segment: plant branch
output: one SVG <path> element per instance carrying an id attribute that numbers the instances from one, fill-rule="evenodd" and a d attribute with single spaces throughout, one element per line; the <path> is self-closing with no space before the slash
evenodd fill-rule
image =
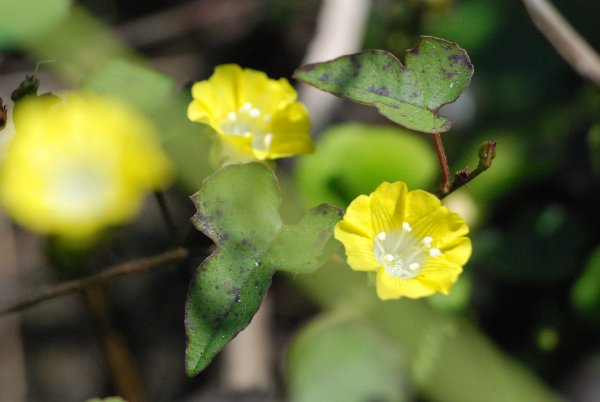
<path id="1" fill-rule="evenodd" d="M 86 310 L 94 327 L 94 332 L 100 344 L 104 357 L 120 395 L 130 402 L 144 402 L 146 399 L 144 390 L 137 365 L 131 351 L 122 335 L 113 324 L 111 319 L 109 294 L 106 284 L 100 282 L 96 282 L 83 288 L 82 293 Z"/>
<path id="2" fill-rule="evenodd" d="M 25 309 L 46 300 L 65 295 L 72 292 L 97 283 L 107 281 L 117 277 L 134 274 L 166 264 L 180 261 L 184 259 L 189 255 L 189 250 L 182 248 L 177 248 L 155 256 L 138 259 L 112 266 L 97 274 L 80 279 L 66 282 L 47 288 L 38 290 L 38 291 L 18 301 L 0 305 L 0 316 Z"/>
<path id="3" fill-rule="evenodd" d="M 436 152 L 438 156 L 439 161 L 441 170 L 441 175 L 439 191 L 440 195 L 447 195 L 450 185 L 450 173 L 446 155 L 444 149 L 440 133 L 434 133 L 433 138 Z"/>
<path id="4" fill-rule="evenodd" d="M 522 0 L 532 20 L 535 25 L 547 39 L 556 50 L 581 76 L 592 81 L 597 85 L 600 85 L 600 56 L 568 22 L 551 3 L 546 0 Z"/>
<path id="5" fill-rule="evenodd" d="M 457 172 L 454 180 L 445 193 L 438 193 L 438 198 L 442 199 L 459 188 L 468 183 L 483 172 L 489 169 L 491 166 L 496 154 L 496 143 L 491 140 L 482 141 L 478 151 L 479 159 L 478 167 L 470 173 L 466 167 Z"/>
<path id="6" fill-rule="evenodd" d="M 164 193 L 161 191 L 155 191 L 154 194 L 158 204 L 169 234 L 172 240 L 175 245 L 179 244 L 179 240 L 178 231 L 171 213 L 166 200 Z"/>

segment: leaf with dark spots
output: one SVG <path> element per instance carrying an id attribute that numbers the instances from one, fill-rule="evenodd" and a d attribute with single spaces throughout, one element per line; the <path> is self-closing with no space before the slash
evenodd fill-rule
<path id="1" fill-rule="evenodd" d="M 410 129 L 426 133 L 441 133 L 450 129 L 451 123 L 447 118 L 437 116 L 438 110 L 444 105 L 455 101 L 469 84 L 473 73 L 473 67 L 466 52 L 455 43 L 438 38 L 423 36 L 414 48 L 407 50 L 404 66 L 393 54 L 383 50 L 368 50 L 358 53 L 340 57 L 331 61 L 302 66 L 295 71 L 294 77 L 310 85 L 338 96 L 376 107 L 380 113 L 400 125 Z M 327 76 L 327 81 L 321 80 L 322 76 Z"/>
<path id="2" fill-rule="evenodd" d="M 186 370 L 188 375 L 195 375 L 208 365 L 219 351 L 240 331 L 247 326 L 258 309 L 270 285 L 273 273 L 279 268 L 299 272 L 317 269 L 324 251 L 329 249 L 334 224 L 342 217 L 340 209 L 323 205 L 312 210 L 296 225 L 284 226 L 279 214 L 280 196 L 277 181 L 271 170 L 262 164 L 252 163 L 244 165 L 230 165 L 220 170 L 205 180 L 202 189 L 191 197 L 198 211 L 192 219 L 194 225 L 216 243 L 217 248 L 199 267 L 190 287 L 185 312 L 185 325 L 188 339 L 186 353 Z M 302 247 L 302 253 L 295 252 Z"/>

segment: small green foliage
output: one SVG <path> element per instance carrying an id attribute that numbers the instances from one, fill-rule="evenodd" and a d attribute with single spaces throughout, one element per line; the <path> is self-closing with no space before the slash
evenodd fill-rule
<path id="1" fill-rule="evenodd" d="M 0 49 L 12 48 L 21 43 L 32 39 L 43 34 L 46 31 L 61 22 L 68 14 L 72 1 L 70 0 L 0 0 Z"/>
<path id="2" fill-rule="evenodd" d="M 149 113 L 154 112 L 160 107 L 164 107 L 164 101 L 173 94 L 174 82 L 173 78 L 168 75 L 153 69 L 140 62 L 136 62 L 122 58 L 115 58 L 109 60 L 85 79 L 84 87 L 102 95 L 111 95 L 120 97 L 129 104 Z"/>
<path id="3" fill-rule="evenodd" d="M 271 170 L 262 164 L 252 163 L 244 165 L 230 165 L 218 171 L 206 180 L 201 190 L 192 197 L 198 211 L 192 220 L 196 227 L 212 239 L 218 245 L 218 250 L 205 260 L 199 269 L 191 287 L 188 297 L 185 322 L 188 339 L 186 358 L 187 373 L 191 376 L 200 372 L 233 337 L 250 323 L 270 285 L 273 273 L 278 269 L 296 272 L 308 272 L 316 269 L 320 264 L 320 257 L 328 244 L 335 224 L 341 218 L 341 211 L 333 207 L 322 205 L 311 210 L 297 225 L 285 226 L 279 214 L 280 196 L 276 179 Z"/>
<path id="4" fill-rule="evenodd" d="M 384 401 L 395 402 L 412 400 L 408 384 L 408 371 L 404 364 L 405 360 L 400 347 L 392 342 L 373 326 L 369 320 L 361 317 L 352 317 L 337 310 L 315 320 L 302 330 L 291 346 L 286 365 L 286 378 L 289 390 L 289 400 L 295 402 L 312 402 L 317 401 L 340 402 Z"/>
<path id="5" fill-rule="evenodd" d="M 406 65 L 402 65 L 395 56 L 385 50 L 368 50 L 355 54 L 343 56 L 331 61 L 302 66 L 295 71 L 295 78 L 315 87 L 341 97 L 376 107 L 381 114 L 404 127 L 425 133 L 439 133 L 448 131 L 452 123 L 446 118 L 436 116 L 441 106 L 455 101 L 468 85 L 473 73 L 473 67 L 466 52 L 455 43 L 438 38 L 423 36 L 414 48 L 407 50 Z"/>
<path id="6" fill-rule="evenodd" d="M 600 322 L 600 247 L 597 247 L 588 258 L 583 273 L 576 281 L 571 291 L 571 302 L 576 310 L 587 318 L 597 323 Z"/>
<path id="7" fill-rule="evenodd" d="M 342 207 L 347 206 L 353 199 L 361 194 L 369 194 L 383 181 L 396 182 L 400 177 L 411 188 L 427 188 L 435 179 L 437 172 L 435 153 L 426 139 L 399 127 L 388 125 L 371 125 L 352 123 L 333 126 L 321 134 L 317 145 L 318 153 L 298 158 L 296 169 L 296 180 L 299 191 L 308 205 L 325 202 Z"/>
<path id="8" fill-rule="evenodd" d="M 25 79 L 21 82 L 18 88 L 14 90 L 11 94 L 11 99 L 16 102 L 22 99 L 27 96 L 37 96 L 37 91 L 39 87 L 40 81 L 35 75 L 27 75 Z"/>

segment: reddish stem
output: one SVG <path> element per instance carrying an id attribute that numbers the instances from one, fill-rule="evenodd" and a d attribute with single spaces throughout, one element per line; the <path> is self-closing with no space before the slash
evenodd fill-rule
<path id="1" fill-rule="evenodd" d="M 440 165 L 441 171 L 441 178 L 440 183 L 439 192 L 442 196 L 448 193 L 450 186 L 450 172 L 446 155 L 444 149 L 440 133 L 434 133 L 433 136 L 436 151 Z"/>

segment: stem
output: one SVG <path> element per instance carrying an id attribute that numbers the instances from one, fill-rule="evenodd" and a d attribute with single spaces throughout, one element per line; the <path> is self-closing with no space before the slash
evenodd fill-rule
<path id="1" fill-rule="evenodd" d="M 35 305 L 46 300 L 61 296 L 97 283 L 107 281 L 117 277 L 138 273 L 150 269 L 169 263 L 181 261 L 189 255 L 189 250 L 182 248 L 178 248 L 161 254 L 150 257 L 134 260 L 109 267 L 97 274 L 80 279 L 62 283 L 49 288 L 42 289 L 29 296 L 17 301 L 0 306 L 0 315 L 4 315 L 10 313 L 22 310 Z"/>
<path id="2" fill-rule="evenodd" d="M 441 171 L 441 177 L 439 191 L 440 195 L 443 196 L 447 194 L 449 190 L 450 186 L 450 172 L 446 155 L 444 149 L 440 133 L 434 133 L 433 136 L 436 151 L 440 165 Z"/>
<path id="3" fill-rule="evenodd" d="M 600 85 L 600 56 L 592 47 L 569 23 L 549 1 L 545 0 L 522 0 L 534 24 L 547 39 L 557 52 L 566 62 L 570 64 L 575 71 L 585 78 L 593 81 L 596 85 Z"/>
<path id="4" fill-rule="evenodd" d="M 114 326 L 110 317 L 110 302 L 107 288 L 104 283 L 96 282 L 83 288 L 82 293 L 85 304 L 86 311 L 92 322 L 105 359 L 109 367 L 118 392 L 129 402 L 145 402 L 144 390 L 134 358 L 127 344 L 120 333 Z"/>
<path id="5" fill-rule="evenodd" d="M 155 191 L 154 194 L 160 209 L 162 215 L 168 230 L 170 236 L 174 244 L 179 244 L 179 240 L 177 228 L 175 224 L 171 214 L 165 197 L 163 191 Z"/>
<path id="6" fill-rule="evenodd" d="M 445 193 L 438 194 L 438 198 L 442 199 L 464 185 L 471 181 L 483 172 L 489 169 L 491 166 L 496 153 L 496 143 L 491 140 L 486 140 L 479 146 L 479 162 L 477 168 L 473 171 L 469 173 L 468 168 L 461 169 L 456 174 L 455 179 Z"/>

